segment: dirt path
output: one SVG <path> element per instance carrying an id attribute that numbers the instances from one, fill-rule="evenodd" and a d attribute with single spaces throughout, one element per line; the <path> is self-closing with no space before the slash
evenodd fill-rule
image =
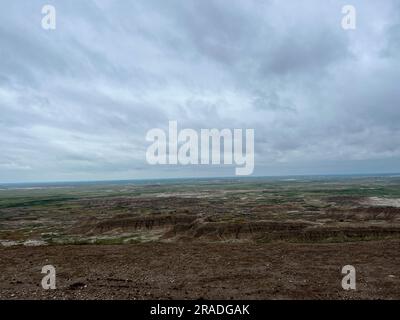
<path id="1" fill-rule="evenodd" d="M 368 242 L 333 244 L 301 244 L 275 243 L 258 245 L 254 244 L 171 244 L 159 243 L 131 245 L 117 245 L 21 247 L 0 248 L 0 299 L 7 299 L 173 299 L 280 299 L 284 298 L 297 299 L 347 299 L 351 298 L 372 299 L 400 299 L 400 241 L 375 241 Z M 357 269 L 357 291 L 345 292 L 341 287 L 341 266 L 352 264 Z M 54 265 L 57 270 L 57 290 L 44 291 L 40 285 L 42 277 L 41 267 L 48 264 Z"/>

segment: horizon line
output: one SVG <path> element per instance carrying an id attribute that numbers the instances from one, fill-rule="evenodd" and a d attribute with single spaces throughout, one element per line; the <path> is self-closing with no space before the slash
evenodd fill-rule
<path id="1" fill-rule="evenodd" d="M 185 177 L 153 178 L 141 178 L 121 179 L 77 180 L 60 180 L 38 181 L 33 181 L 1 182 L 0 180 L 0 185 L 34 184 L 51 184 L 74 183 L 103 183 L 140 181 L 179 180 L 191 180 L 214 179 L 242 179 L 259 178 L 302 177 L 321 177 L 325 176 L 329 177 L 338 176 L 353 176 L 376 177 L 390 176 L 392 175 L 400 177 L 400 172 L 376 173 L 342 173 L 320 174 L 295 174 L 273 175 L 261 175 L 239 176 L 216 176 L 194 177 Z"/>

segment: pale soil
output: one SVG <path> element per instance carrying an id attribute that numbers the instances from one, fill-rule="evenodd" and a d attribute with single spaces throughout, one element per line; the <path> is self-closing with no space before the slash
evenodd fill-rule
<path id="1" fill-rule="evenodd" d="M 381 198 L 377 197 L 371 197 L 365 202 L 367 205 L 376 206 L 386 206 L 400 208 L 400 199 Z"/>

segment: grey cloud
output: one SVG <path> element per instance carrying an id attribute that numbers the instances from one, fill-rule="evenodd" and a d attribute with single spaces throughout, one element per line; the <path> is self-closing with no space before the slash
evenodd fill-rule
<path id="1" fill-rule="evenodd" d="M 14 0 L 0 15 L 0 181 L 102 179 L 219 175 L 233 174 L 227 168 L 158 167 L 148 166 L 145 161 L 146 131 L 155 127 L 166 128 L 169 120 L 177 120 L 180 128 L 254 128 L 256 133 L 256 174 L 329 173 L 393 170 L 400 155 L 400 123 L 398 79 L 400 74 L 399 52 L 400 18 L 398 2 L 394 0 L 374 1 L 354 1 L 359 15 L 357 30 L 345 32 L 340 26 L 342 1 L 305 0 L 301 1 L 215 0 L 131 1 L 92 0 L 48 1 L 57 8 L 58 25 L 55 31 L 44 31 L 40 26 L 42 1 Z"/>

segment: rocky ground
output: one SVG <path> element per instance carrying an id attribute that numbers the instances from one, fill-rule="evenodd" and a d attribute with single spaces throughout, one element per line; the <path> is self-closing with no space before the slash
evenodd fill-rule
<path id="1" fill-rule="evenodd" d="M 0 299 L 288 299 L 400 299 L 400 240 L 395 240 L 324 244 L 301 244 L 277 242 L 265 244 L 241 243 L 150 243 L 119 245 L 76 245 L 28 247 L 20 246 L 0 247 Z M 57 273 L 57 289 L 45 291 L 41 287 L 41 267 L 48 264 L 55 265 Z M 357 286 L 356 291 L 344 291 L 341 286 L 342 275 L 341 268 L 349 264 L 356 268 Z"/>

